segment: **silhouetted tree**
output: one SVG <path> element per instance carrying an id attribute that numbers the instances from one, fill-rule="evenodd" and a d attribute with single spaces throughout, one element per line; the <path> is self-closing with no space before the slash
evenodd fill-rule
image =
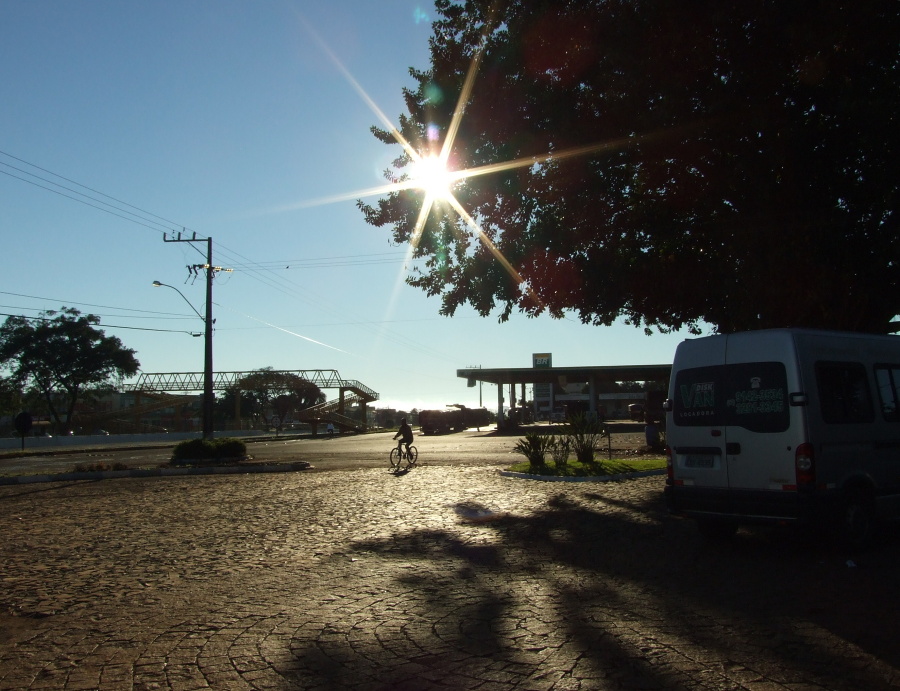
<path id="1" fill-rule="evenodd" d="M 448 204 L 434 206 L 419 238 L 414 237 L 424 194 L 415 188 L 391 193 L 372 206 L 359 203 L 369 224 L 391 227 L 395 243 L 411 242 L 426 263 L 408 277 L 408 283 L 441 298 L 441 314 L 451 315 L 466 302 L 484 317 L 498 309 L 501 322 L 517 309 L 529 315 L 574 312 L 586 323 L 609 324 L 621 316 L 632 324 L 664 330 L 710 324 L 722 331 L 780 326 L 826 327 L 885 332 L 900 308 L 900 248 L 897 219 L 900 91 L 898 48 L 900 13 L 894 0 L 847 3 L 834 0 L 688 0 L 668 3 L 646 0 L 437 0 L 429 70 L 411 70 L 419 88 L 405 92 L 409 114 L 400 118 L 399 132 L 422 154 L 438 151 L 451 131 L 454 113 L 462 113 L 448 162 L 453 170 L 500 167 L 457 183 L 453 193 L 510 265 L 505 266 Z M 386 175 L 395 182 L 409 173 L 410 155 L 403 153 Z M 472 92 L 461 105 L 458 100 L 473 64 Z M 382 142 L 396 143 L 391 132 L 372 128 Z"/>
<path id="2" fill-rule="evenodd" d="M 225 390 L 221 395 L 216 397 L 214 408 L 214 415 L 217 425 L 224 429 L 234 421 L 235 415 L 235 397 L 239 396 L 239 406 L 238 413 L 241 418 L 252 418 L 254 414 L 254 403 L 253 398 L 249 393 L 240 391 L 239 387 L 233 387 Z"/>
<path id="3" fill-rule="evenodd" d="M 269 366 L 256 371 L 240 380 L 239 385 L 243 396 L 247 396 L 251 402 L 251 408 L 258 417 L 274 412 L 282 422 L 292 411 L 301 410 L 326 401 L 326 397 L 318 386 L 294 373 L 277 371 Z"/>
<path id="4" fill-rule="evenodd" d="M 22 410 L 22 393 L 19 386 L 12 378 L 0 376 L 0 417 L 7 416 L 11 418 Z"/>
<path id="5" fill-rule="evenodd" d="M 33 319 L 17 316 L 8 317 L 0 328 L 0 363 L 19 386 L 39 393 L 58 429 L 69 430 L 76 403 L 85 396 L 98 396 L 114 391 L 124 378 L 135 374 L 140 366 L 134 350 L 125 348 L 118 337 L 107 336 L 97 327 L 101 318 L 91 314 L 83 315 L 77 309 L 64 307 L 59 311 L 48 311 Z"/>

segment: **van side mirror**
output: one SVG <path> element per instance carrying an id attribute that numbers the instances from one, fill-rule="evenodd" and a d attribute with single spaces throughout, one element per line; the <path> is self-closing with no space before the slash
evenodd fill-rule
<path id="1" fill-rule="evenodd" d="M 794 392 L 789 395 L 789 404 L 792 406 L 804 406 L 809 404 L 808 396 L 804 393 L 800 392 Z"/>
<path id="2" fill-rule="evenodd" d="M 667 398 L 663 401 L 662 406 L 663 411 L 667 412 L 671 412 L 673 407 L 672 404 L 671 400 Z"/>

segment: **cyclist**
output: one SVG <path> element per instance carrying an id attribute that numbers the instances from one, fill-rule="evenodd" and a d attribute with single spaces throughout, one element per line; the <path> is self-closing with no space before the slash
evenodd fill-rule
<path id="1" fill-rule="evenodd" d="M 393 437 L 394 441 L 400 437 L 400 441 L 397 448 L 399 454 L 403 453 L 402 448 L 405 443 L 406 447 L 406 453 L 409 454 L 409 447 L 413 440 L 413 434 L 411 428 L 407 423 L 406 418 L 401 419 L 398 433 Z"/>

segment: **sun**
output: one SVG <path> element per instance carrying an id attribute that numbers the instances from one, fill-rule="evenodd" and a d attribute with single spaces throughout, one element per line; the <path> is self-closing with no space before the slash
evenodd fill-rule
<path id="1" fill-rule="evenodd" d="M 455 177 L 447 168 L 445 163 L 440 156 L 430 155 L 418 159 L 413 165 L 411 172 L 411 181 L 414 187 L 423 190 L 432 201 L 445 201 L 452 197 L 452 186 L 455 181 Z"/>

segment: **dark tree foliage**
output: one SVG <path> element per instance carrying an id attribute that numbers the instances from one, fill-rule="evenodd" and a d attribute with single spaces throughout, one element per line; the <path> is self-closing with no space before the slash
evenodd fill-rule
<path id="1" fill-rule="evenodd" d="M 272 413 L 278 416 L 281 422 L 290 417 L 291 413 L 325 402 L 326 397 L 318 386 L 294 373 L 277 371 L 269 366 L 255 371 L 240 381 L 238 385 L 241 391 L 242 398 L 250 401 L 250 407 L 257 422 L 261 422 L 264 415 Z"/>
<path id="2" fill-rule="evenodd" d="M 741 0 L 515 0 L 454 2 L 437 0 L 429 70 L 412 72 L 420 87 L 405 94 L 408 110 L 398 128 L 418 151 L 438 150 L 447 134 L 469 67 L 481 49 L 473 85 L 449 159 L 456 171 L 512 161 L 518 166 L 468 178 L 454 187 L 455 196 L 524 280 L 516 281 L 450 208 L 434 208 L 414 253 L 426 261 L 406 281 L 442 299 L 441 314 L 450 315 L 467 302 L 484 317 L 499 308 L 502 321 L 516 308 L 529 315 L 576 313 L 584 323 L 609 324 L 621 316 L 632 324 L 664 330 L 710 324 L 721 332 L 781 326 L 801 326 L 884 332 L 900 309 L 897 201 L 900 147 L 899 10 L 896 1 Z M 360 206 L 369 224 L 392 227 L 393 242 L 410 243 L 424 194 L 409 189 Z M 402 153 L 386 176 L 396 181 L 408 173 L 409 156 Z M 391 133 L 372 128 L 378 139 L 393 144 Z"/>
<path id="3" fill-rule="evenodd" d="M 97 328 L 101 318 L 91 314 L 83 315 L 76 309 L 63 307 L 60 311 L 43 312 L 36 320 L 15 316 L 7 318 L 0 328 L 0 363 L 19 387 L 39 393 L 59 429 L 69 430 L 77 402 L 87 396 L 100 395 L 114 390 L 125 377 L 134 375 L 140 367 L 134 350 L 125 348 L 119 338 L 105 335 L 103 331 Z"/>
<path id="4" fill-rule="evenodd" d="M 9 416 L 10 418 L 22 410 L 21 404 L 22 396 L 19 385 L 13 379 L 0 376 L 0 416 Z"/>
<path id="5" fill-rule="evenodd" d="M 239 407 L 237 413 L 240 418 L 250 418 L 254 417 L 255 411 L 255 401 L 252 395 L 247 392 L 243 392 L 236 386 L 225 390 L 221 395 L 216 397 L 214 405 L 214 417 L 217 423 L 221 425 L 229 425 L 235 418 L 236 399 Z M 223 429 L 228 428 L 223 426 Z"/>

